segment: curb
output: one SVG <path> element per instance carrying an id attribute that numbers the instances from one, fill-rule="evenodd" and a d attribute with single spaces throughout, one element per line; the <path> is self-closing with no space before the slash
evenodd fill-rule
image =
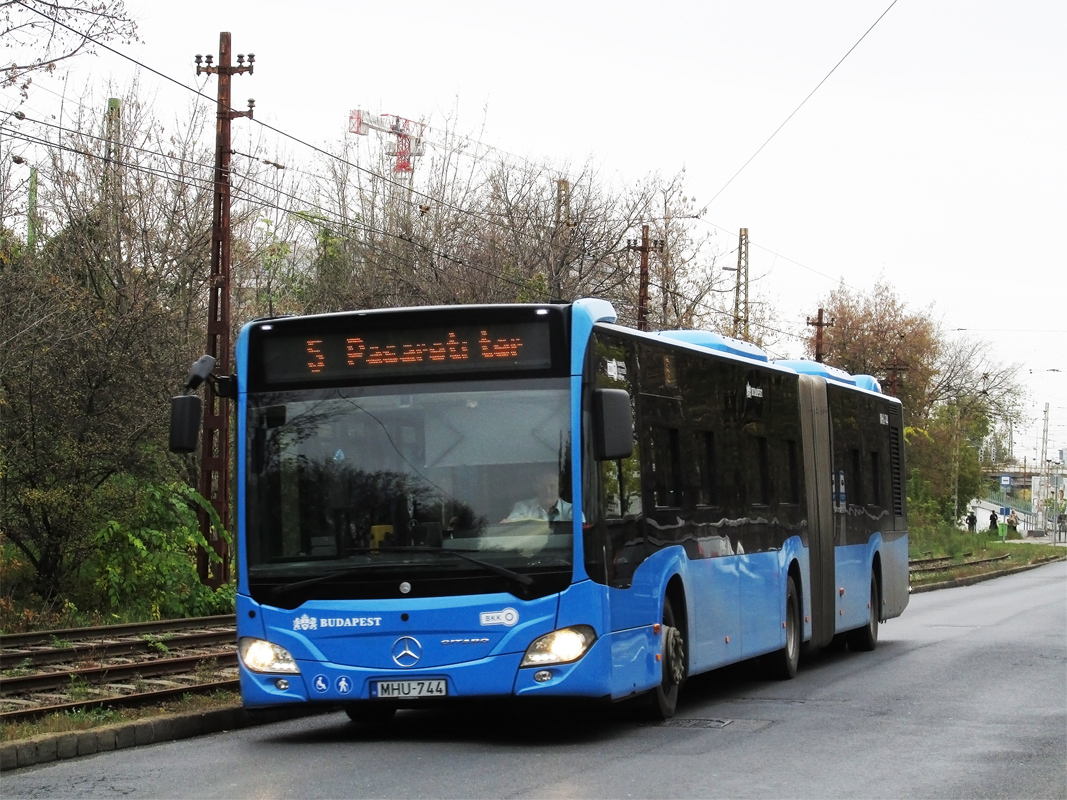
<path id="1" fill-rule="evenodd" d="M 194 737 L 214 733 L 256 726 L 334 711 L 334 708 L 265 709 L 258 711 L 249 711 L 237 704 L 209 711 L 169 714 L 158 717 L 108 725 L 83 731 L 54 734 L 44 734 L 26 739 L 0 743 L 0 772 L 108 751 Z"/>

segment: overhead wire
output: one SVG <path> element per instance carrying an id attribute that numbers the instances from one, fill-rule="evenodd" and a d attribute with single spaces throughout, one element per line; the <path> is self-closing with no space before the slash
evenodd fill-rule
<path id="1" fill-rule="evenodd" d="M 483 270 L 445 252 L 430 247 L 413 239 L 379 229 L 365 223 L 357 223 L 355 227 L 373 234 L 406 242 L 440 258 L 464 265 L 489 276 L 512 283 L 523 288 L 531 288 L 531 284 Z M 0 129 L 14 137 L 30 143 L 52 146 L 77 154 L 100 158 L 104 156 L 71 146 L 54 143 L 42 137 L 35 137 L 15 129 L 0 124 Z M 123 148 L 156 156 L 162 159 L 190 164 L 208 170 L 213 170 L 215 165 L 200 161 L 194 161 L 158 151 L 124 143 Z M 24 116 L 24 120 L 65 133 L 100 142 L 108 142 L 106 138 Z M 179 179 L 180 175 L 158 168 L 145 166 L 139 163 L 114 159 L 112 163 L 140 172 Z M 350 223 L 346 223 L 329 210 L 308 199 L 286 192 L 285 196 L 291 200 L 298 201 L 301 206 L 314 208 L 327 218 L 333 218 L 336 223 L 343 223 L 349 230 L 353 227 Z M 294 209 L 280 206 L 261 196 L 235 187 L 234 195 L 243 196 L 260 204 L 287 213 L 294 213 Z M 272 188 L 252 178 L 247 173 L 244 177 L 267 188 Z M 214 181 L 213 177 L 204 179 L 204 185 L 210 187 Z M 239 171 L 231 170 L 231 175 L 242 175 Z M 261 160 L 248 154 L 237 153 L 257 160 Z M 365 247 L 369 243 L 361 242 Z"/>
<path id="2" fill-rule="evenodd" d="M 526 289 L 534 288 L 534 283 L 491 272 L 413 238 L 390 233 L 367 223 L 343 220 L 332 211 L 309 199 L 272 187 L 248 174 L 231 170 L 231 177 L 238 177 L 272 191 L 291 200 L 298 201 L 302 209 L 312 208 L 325 220 L 332 223 L 344 232 L 353 228 L 372 234 L 405 242 L 433 256 L 447 260 L 498 280 Z M 110 162 L 124 169 L 166 179 L 193 188 L 209 189 L 214 187 L 214 176 L 198 179 L 162 168 L 112 157 Z M 26 142 L 55 148 L 78 155 L 102 159 L 102 155 L 69 144 L 65 145 L 0 124 L 0 130 L 9 136 Z M 268 198 L 250 191 L 239 184 L 231 184 L 232 195 L 255 202 L 259 207 L 270 208 L 289 214 L 300 213 L 297 209 L 280 205 Z M 124 148 L 157 156 L 165 160 L 175 160 L 210 170 L 214 169 L 213 165 L 174 157 L 167 154 L 125 144 Z M 105 138 L 28 118 L 28 120 L 97 141 L 106 142 Z M 368 250 L 385 252 L 380 246 L 364 239 L 358 239 L 359 245 Z M 395 259 L 398 254 L 390 252 Z"/>
<path id="3" fill-rule="evenodd" d="M 191 187 L 196 186 L 195 179 L 161 168 L 147 167 L 143 165 L 115 160 L 112 161 L 126 169 L 167 179 Z M 19 131 L 13 131 L 6 129 L 7 135 L 33 144 L 42 145 L 72 153 L 77 155 L 103 159 L 103 157 L 72 146 L 60 144 Z M 201 182 L 204 188 L 210 188 L 213 184 L 213 179 L 205 179 Z"/>
<path id="4" fill-rule="evenodd" d="M 491 217 L 471 211 L 420 191 L 339 156 L 269 124 L 253 117 L 252 122 L 278 135 L 321 155 L 334 160 L 418 197 L 460 213 L 467 214 L 488 224 L 504 228 L 499 222 Z M 19 0 L 12 0 L 16 3 L 60 26 L 88 40 L 119 57 L 192 93 L 204 100 L 217 105 L 217 100 L 190 86 L 145 64 L 137 59 L 112 47 L 101 41 L 85 34 L 62 22 L 51 17 Z M 399 198 L 413 207 L 418 204 Z"/>
<path id="5" fill-rule="evenodd" d="M 812 90 L 763 143 L 704 206 L 699 214 L 703 214 L 708 208 L 745 169 L 767 146 L 822 86 L 838 68 L 881 21 L 896 4 L 898 0 L 893 0 L 890 4 L 874 22 Z"/>
<path id="6" fill-rule="evenodd" d="M 237 178 L 291 201 L 291 205 L 283 205 L 238 183 L 230 183 L 233 197 L 253 202 L 262 208 L 268 208 L 292 215 L 311 209 L 345 236 L 352 230 L 405 242 L 432 256 L 453 262 L 491 278 L 528 290 L 538 288 L 533 282 L 491 271 L 413 238 L 394 234 L 364 222 L 343 219 L 332 210 L 323 206 L 316 201 L 263 182 L 252 175 L 231 168 L 231 179 Z M 129 170 L 173 181 L 191 188 L 210 189 L 214 184 L 214 176 L 199 178 L 164 168 L 112 157 L 111 163 Z M 103 159 L 103 155 L 69 144 L 63 144 L 0 124 L 0 130 L 12 137 L 31 143 L 55 148 L 81 156 Z M 213 170 L 213 165 L 133 145 L 122 145 L 126 149 L 199 168 L 207 172 Z M 97 142 L 106 143 L 107 138 L 27 117 L 26 121 Z M 404 257 L 394 251 L 386 251 L 379 245 L 365 238 L 358 238 L 358 244 L 364 249 L 388 254 L 413 267 L 413 263 L 405 261 Z M 663 292 L 681 297 L 688 302 L 693 299 L 676 290 L 652 280 L 650 286 Z M 704 307 L 704 313 L 732 317 L 728 312 L 715 308 L 702 299 L 696 305 Z M 796 335 L 755 321 L 755 326 L 767 331 L 791 337 Z M 258 160 L 248 154 L 238 154 Z"/>
<path id="7" fill-rule="evenodd" d="M 421 198 L 459 213 L 468 215 L 487 224 L 504 228 L 510 232 L 515 233 L 508 227 L 502 225 L 490 215 L 480 214 L 453 204 L 403 184 L 301 139 L 254 117 L 253 121 L 264 129 L 304 147 L 311 151 L 335 160 L 384 183 L 397 187 L 415 197 Z M 161 78 L 189 91 L 204 101 L 217 105 L 217 100 L 190 86 L 145 64 L 139 60 L 114 48 L 63 23 L 26 4 L 23 0 L 13 0 L 18 4 L 58 25 L 86 38 L 106 50 Z M 722 192 L 766 146 L 822 85 L 870 32 L 895 4 L 897 0 L 893 0 L 891 4 L 829 72 L 823 79 L 767 140 L 703 208 L 695 217 L 699 218 Z M 460 263 L 465 263 L 445 253 L 435 251 L 431 248 L 412 242 L 415 246 L 423 247 L 428 252 L 433 252 L 440 257 Z M 754 323 L 765 329 L 791 337 L 800 338 L 786 331 L 781 331 L 759 323 Z M 382 231 L 374 231 L 381 235 L 399 239 L 403 241 L 411 241 L 404 237 Z M 510 280 L 507 276 L 480 270 L 485 274 L 500 280 Z M 476 140 L 472 140 L 467 137 L 459 137 L 461 141 L 472 141 L 489 149 L 497 149 Z M 709 306 L 709 310 L 715 313 L 724 314 L 728 313 Z M 518 158 L 528 165 L 528 160 L 506 153 L 513 158 Z M 404 201 L 402 197 L 401 202 L 406 202 L 413 207 L 417 205 L 412 201 Z M 786 258 L 786 260 L 808 269 L 798 262 Z M 655 286 L 662 291 L 673 291 L 661 286 Z M 167 174 L 155 170 L 153 174 Z M 437 129 L 427 125 L 425 127 L 436 131 Z M 256 198 L 261 202 L 267 202 L 262 198 Z M 277 208 L 283 212 L 287 209 Z M 718 227 L 709 222 L 712 227 Z M 538 176 L 544 174 L 539 171 Z"/>

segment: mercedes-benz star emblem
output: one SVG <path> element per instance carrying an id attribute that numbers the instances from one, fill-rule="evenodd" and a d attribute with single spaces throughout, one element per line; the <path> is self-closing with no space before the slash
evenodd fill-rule
<path id="1" fill-rule="evenodd" d="M 422 647 L 420 643 L 412 637 L 402 637 L 394 643 L 392 650 L 392 657 L 395 663 L 401 667 L 412 667 L 420 660 L 422 652 Z"/>

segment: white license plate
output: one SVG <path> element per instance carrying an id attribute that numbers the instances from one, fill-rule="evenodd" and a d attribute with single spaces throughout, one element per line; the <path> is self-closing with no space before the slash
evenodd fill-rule
<path id="1" fill-rule="evenodd" d="M 447 682 L 443 679 L 416 679 L 413 680 L 373 681 L 371 685 L 371 697 L 382 699 L 399 699 L 447 696 Z"/>

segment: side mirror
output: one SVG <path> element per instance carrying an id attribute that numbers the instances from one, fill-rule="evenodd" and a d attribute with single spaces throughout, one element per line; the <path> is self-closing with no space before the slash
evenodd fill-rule
<path id="1" fill-rule="evenodd" d="M 193 391 L 209 378 L 217 360 L 212 356 L 204 354 L 192 366 L 186 378 L 185 389 L 188 391 Z"/>
<path id="2" fill-rule="evenodd" d="M 629 458 L 633 452 L 633 421 L 631 411 L 631 400 L 627 391 L 620 389 L 596 389 L 593 393 L 593 434 L 594 456 L 598 461 L 615 460 Z"/>
<path id="3" fill-rule="evenodd" d="M 169 451 L 177 453 L 190 453 L 196 450 L 199 437 L 202 409 L 202 399 L 196 395 L 181 395 L 171 398 L 171 409 L 169 443 Z"/>

